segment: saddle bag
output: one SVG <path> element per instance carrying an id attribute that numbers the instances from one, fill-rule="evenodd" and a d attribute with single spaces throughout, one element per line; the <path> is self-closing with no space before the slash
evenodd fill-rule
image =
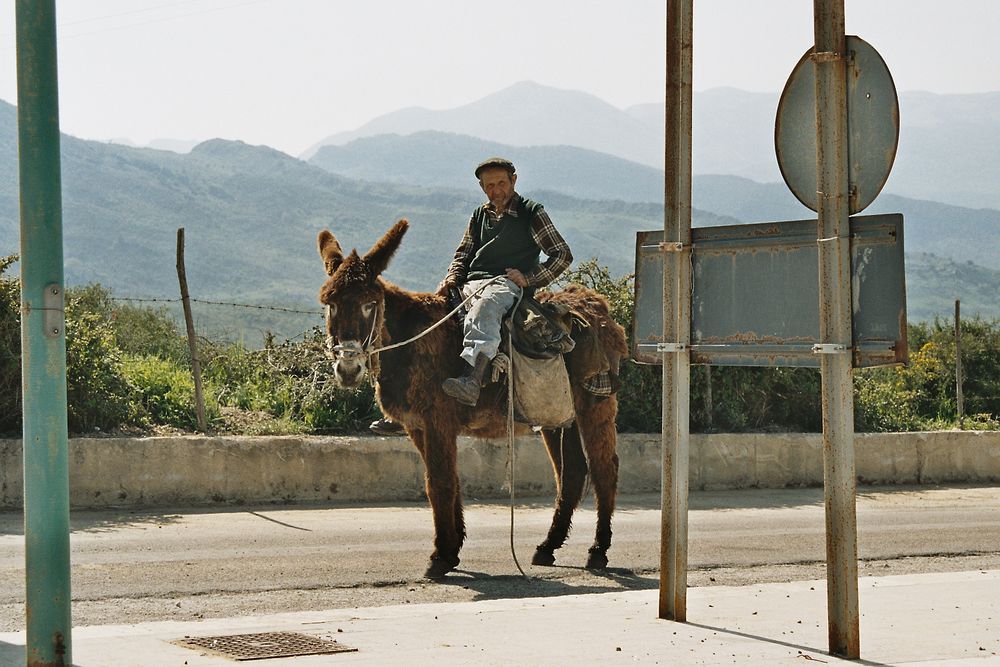
<path id="1" fill-rule="evenodd" d="M 504 321 L 511 336 L 511 344 L 507 352 L 513 364 L 512 376 L 515 420 L 521 423 L 546 428 L 561 428 L 571 425 L 575 417 L 569 376 L 562 352 L 573 349 L 573 342 L 564 328 L 532 298 L 525 298 L 511 316 Z"/>
<path id="2" fill-rule="evenodd" d="M 562 428 L 568 426 L 576 419 L 571 384 L 579 385 L 595 396 L 605 397 L 617 391 L 617 363 L 613 368 L 603 350 L 597 333 L 582 315 L 561 304 L 550 301 L 541 302 L 526 296 L 503 323 L 510 333 L 511 344 L 502 346 L 513 363 L 514 405 L 515 420 L 521 423 L 546 428 Z"/>
<path id="3" fill-rule="evenodd" d="M 514 410 L 515 420 L 521 423 L 546 428 L 561 428 L 569 426 L 574 420 L 575 416 L 568 372 L 562 356 L 558 355 L 545 359 L 532 358 L 519 352 L 515 345 L 509 352 L 513 366 L 513 378 Z"/>

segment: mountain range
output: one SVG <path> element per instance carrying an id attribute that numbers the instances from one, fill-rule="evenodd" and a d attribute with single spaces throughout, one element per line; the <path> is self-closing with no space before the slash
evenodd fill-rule
<path id="1" fill-rule="evenodd" d="M 366 250 L 397 218 L 408 217 L 413 225 L 386 276 L 411 289 L 432 290 L 445 270 L 472 208 L 483 200 L 471 170 L 487 154 L 508 154 L 518 165 L 519 191 L 543 203 L 581 261 L 593 256 L 619 275 L 633 270 L 635 231 L 663 227 L 661 169 L 579 146 L 520 146 L 424 128 L 412 133 L 363 136 L 341 145 L 323 145 L 306 162 L 264 146 L 221 140 L 206 141 L 186 154 L 81 140 L 63 134 L 62 157 L 66 275 L 68 284 L 102 283 L 120 297 L 173 297 L 177 292 L 174 252 L 177 227 L 186 227 L 188 279 L 193 297 L 316 310 L 315 295 L 324 278 L 314 245 L 318 230 L 330 228 L 345 246 Z M 968 208 L 883 193 L 867 212 L 903 212 L 905 219 L 910 319 L 919 320 L 949 313 L 954 297 L 963 298 L 963 312 L 1000 317 L 996 295 L 1000 289 L 1000 211 Z M 762 183 L 735 175 L 702 175 L 694 178 L 694 225 L 712 225 L 814 217 L 779 182 Z M 0 101 L 0 256 L 17 250 L 18 221 L 16 109 Z M 246 330 L 267 329 L 292 335 L 317 318 L 240 310 Z M 629 112 L 638 117 L 656 109 L 632 108 Z M 211 321 L 213 311 L 202 307 L 200 317 Z"/>
<path id="2" fill-rule="evenodd" d="M 300 157 L 311 160 L 324 145 L 345 145 L 356 139 L 389 134 L 407 135 L 427 130 L 466 135 L 518 147 L 576 146 L 662 170 L 664 157 L 664 104 L 644 104 L 620 109 L 590 94 L 553 88 L 525 81 L 463 106 L 441 111 L 412 107 L 380 116 L 352 131 L 335 134 L 322 139 Z M 942 95 L 924 92 L 899 93 L 899 146 L 885 192 L 975 208 L 1000 208 L 1000 133 L 1000 92 L 957 95 Z M 693 94 L 693 174 L 740 176 L 761 182 L 782 181 L 774 150 L 774 125 L 779 93 L 756 93 L 727 88 L 719 88 Z"/>
<path id="3" fill-rule="evenodd" d="M 465 183 L 471 198 L 479 191 L 470 167 L 486 154 L 506 154 L 518 165 L 519 183 L 580 198 L 604 200 L 615 199 L 636 203 L 662 202 L 663 171 L 576 147 L 526 147 L 506 146 L 476 138 L 425 130 L 411 135 L 383 135 L 357 139 L 343 146 L 322 146 L 309 161 L 335 174 L 391 184 L 423 183 L 428 187 L 442 187 L 446 184 Z M 1000 210 L 974 209 L 883 193 L 863 214 L 899 212 L 905 214 L 907 247 L 910 252 L 932 254 L 962 262 L 970 261 L 1000 271 Z M 814 218 L 815 214 L 798 202 L 783 183 L 761 183 L 738 176 L 704 175 L 693 178 L 692 202 L 696 210 L 716 214 L 719 224 L 742 223 Z M 658 209 L 648 211 L 651 227 L 661 226 Z M 696 216 L 695 224 L 713 224 L 708 218 Z"/>
<path id="4" fill-rule="evenodd" d="M 630 202 L 658 202 L 663 198 L 663 171 L 618 157 L 573 146 L 512 146 L 463 135 L 433 131 L 420 131 L 408 135 L 390 134 L 359 138 L 343 145 L 326 145 L 319 148 L 308 162 L 335 174 L 363 180 L 402 184 L 419 184 L 426 187 L 449 188 L 460 187 L 478 197 L 482 195 L 473 173 L 474 167 L 487 155 L 505 155 L 517 165 L 519 182 L 529 187 L 555 191 L 582 199 L 618 199 Z"/>

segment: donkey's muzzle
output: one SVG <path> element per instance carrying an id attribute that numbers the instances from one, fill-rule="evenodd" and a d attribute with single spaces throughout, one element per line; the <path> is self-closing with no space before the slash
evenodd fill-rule
<path id="1" fill-rule="evenodd" d="M 356 387 L 363 379 L 365 374 L 367 355 L 360 343 L 356 341 L 350 341 L 330 347 L 330 350 L 335 358 L 334 373 L 338 383 L 347 388 Z"/>

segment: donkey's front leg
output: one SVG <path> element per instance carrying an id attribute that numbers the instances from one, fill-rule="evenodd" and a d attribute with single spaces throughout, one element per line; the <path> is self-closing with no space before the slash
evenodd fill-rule
<path id="1" fill-rule="evenodd" d="M 424 577 L 432 579 L 440 579 L 458 566 L 460 560 L 458 555 L 465 538 L 465 530 L 457 466 L 457 452 L 456 435 L 424 431 L 420 434 L 421 442 L 418 446 L 425 464 L 426 492 L 432 508 L 435 529 L 434 550 Z"/>

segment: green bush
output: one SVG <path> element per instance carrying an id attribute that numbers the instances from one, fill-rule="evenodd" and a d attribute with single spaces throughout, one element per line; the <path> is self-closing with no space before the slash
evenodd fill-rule
<path id="1" fill-rule="evenodd" d="M 368 424 L 382 416 L 376 405 L 373 386 L 367 384 L 357 390 L 334 389 L 316 392 L 307 396 L 303 402 L 303 419 L 314 431 L 327 433 L 355 432 L 367 429 Z"/>
<path id="2" fill-rule="evenodd" d="M 88 432 L 96 430 L 113 430 L 134 422 L 137 417 L 132 388 L 122 373 L 121 359 L 114 336 L 104 315 L 110 304 L 107 291 L 99 286 L 68 290 L 65 305 L 66 331 L 67 415 L 69 431 Z M 0 432 L 15 433 L 21 429 L 20 332 L 20 280 L 0 276 Z M 0 259 L 0 275 L 16 260 L 16 255 Z"/>
<path id="3" fill-rule="evenodd" d="M 1000 320 L 987 321 L 977 317 L 962 321 L 962 354 L 964 407 L 967 414 L 988 414 L 1000 417 Z M 922 405 L 922 412 L 944 418 L 957 419 L 957 406 L 955 402 L 954 371 L 955 366 L 954 321 L 936 319 L 932 322 L 910 326 L 910 348 L 919 350 L 921 355 L 928 357 L 924 365 L 934 365 L 933 372 L 923 372 L 921 393 L 926 394 L 928 402 Z"/>
<path id="4" fill-rule="evenodd" d="M 121 356 L 115 345 L 113 333 L 98 314 L 80 310 L 81 305 L 70 296 L 66 308 L 67 404 L 68 427 L 71 432 L 109 431 L 133 423 L 137 415 L 133 388 L 124 375 Z"/>
<path id="5" fill-rule="evenodd" d="M 356 432 L 365 428 L 379 413 L 374 401 L 374 390 L 369 384 L 356 391 L 337 388 L 332 375 L 332 363 L 326 358 L 324 336 L 317 328 L 306 335 L 303 341 L 277 344 L 268 336 L 262 350 L 249 350 L 237 344 L 221 345 L 206 344 L 201 353 L 205 374 L 217 388 L 216 399 L 220 405 L 245 410 L 266 412 L 278 419 L 300 423 L 314 432 L 335 433 Z"/>
<path id="6" fill-rule="evenodd" d="M 773 429 L 804 432 L 821 431 L 820 374 L 813 369 L 799 368 L 718 367 L 711 369 L 713 405 L 712 429 L 735 432 Z M 703 418 L 695 419 L 697 412 L 692 418 L 693 428 L 698 429 L 704 425 Z"/>
<path id="7" fill-rule="evenodd" d="M 891 432 L 920 430 L 926 424 L 918 412 L 919 394 L 908 386 L 905 368 L 876 368 L 859 370 L 855 373 L 854 384 L 855 430 L 861 432 Z"/>
<path id="8" fill-rule="evenodd" d="M 109 290 L 98 285 L 67 289 L 65 308 L 66 322 L 67 409 L 69 431 L 76 433 L 113 430 L 136 423 L 138 414 L 134 388 L 124 375 L 122 357 L 108 316 L 112 305 Z"/>
<path id="9" fill-rule="evenodd" d="M 958 421 L 955 388 L 955 348 L 954 323 L 937 319 L 931 323 L 910 324 L 908 332 L 910 363 L 907 367 L 864 370 L 856 373 L 855 390 L 856 422 L 858 430 L 895 431 L 912 430 L 936 430 L 957 427 Z M 1000 415 L 1000 321 L 987 322 L 978 317 L 962 322 L 963 393 L 966 416 L 965 428 L 995 431 Z"/>
<path id="10" fill-rule="evenodd" d="M 15 279 L 4 277 L 4 273 L 17 259 L 17 254 L 0 258 L 0 434 L 13 433 L 21 429 L 21 411 L 20 334 L 20 291 L 19 282 Z"/>
<path id="11" fill-rule="evenodd" d="M 151 355 L 135 356 L 125 356 L 124 365 L 125 374 L 136 388 L 137 400 L 147 424 L 164 425 L 187 430 L 193 430 L 197 428 L 194 381 L 190 370 L 171 360 L 162 359 Z M 206 419 L 218 418 L 218 406 L 212 398 L 212 391 L 206 391 Z"/>
<path id="12" fill-rule="evenodd" d="M 216 399 L 221 406 L 235 407 L 246 411 L 264 411 L 278 417 L 288 416 L 294 402 L 290 397 L 290 379 L 269 366 L 267 356 L 260 351 L 251 351 L 238 344 L 221 345 L 205 342 L 199 346 L 199 356 L 202 361 L 203 376 L 216 387 Z"/>
<path id="13" fill-rule="evenodd" d="M 119 348 L 124 354 L 139 355 L 151 355 L 188 364 L 189 352 L 186 337 L 179 332 L 173 319 L 166 308 L 153 308 L 124 303 L 117 303 L 111 309 L 108 316 Z"/>

